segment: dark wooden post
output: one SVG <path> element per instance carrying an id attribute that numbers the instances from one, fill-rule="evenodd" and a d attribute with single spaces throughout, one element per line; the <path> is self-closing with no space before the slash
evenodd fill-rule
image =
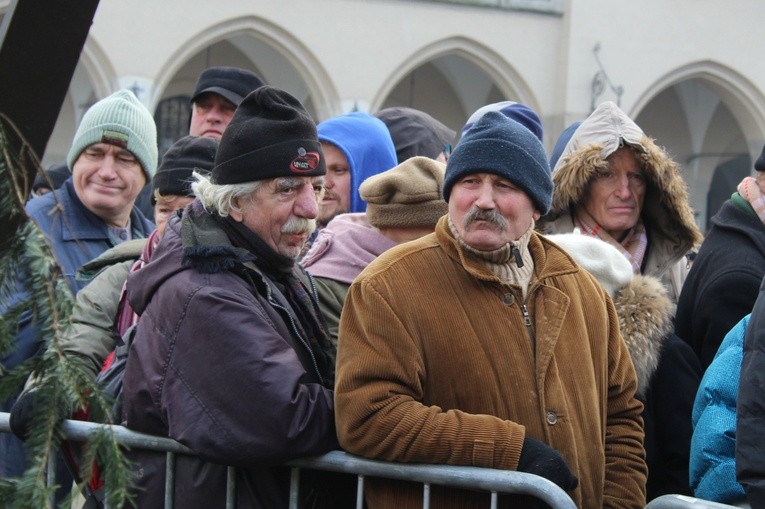
<path id="1" fill-rule="evenodd" d="M 42 157 L 63 103 L 98 5 L 98 0 L 12 0 L 0 26 L 0 110 L 18 129 L 38 158 Z"/>

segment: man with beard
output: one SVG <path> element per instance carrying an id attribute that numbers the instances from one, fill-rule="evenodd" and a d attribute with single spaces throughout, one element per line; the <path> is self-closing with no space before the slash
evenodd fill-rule
<path id="1" fill-rule="evenodd" d="M 318 135 L 326 161 L 327 172 L 325 182 L 325 192 L 319 204 L 318 228 L 324 228 L 335 216 L 345 213 L 361 213 L 366 211 L 366 203 L 359 194 L 359 186 L 367 178 L 392 168 L 397 165 L 396 152 L 390 133 L 383 122 L 370 114 L 362 112 L 353 112 L 326 120 L 317 125 Z M 318 234 L 317 230 L 306 243 L 302 254 L 306 254 Z"/>
<path id="2" fill-rule="evenodd" d="M 360 184 L 369 177 L 390 169 L 397 165 L 395 148 L 388 129 L 382 121 L 371 115 L 363 112 L 354 112 L 323 121 L 317 126 L 318 134 L 327 162 L 326 190 L 320 205 L 319 215 L 317 219 L 319 226 L 323 227 L 333 218 L 339 214 L 365 212 L 366 203 L 359 194 Z"/>
<path id="3" fill-rule="evenodd" d="M 348 452 L 389 461 L 465 465 L 528 472 L 548 478 L 570 494 L 580 508 L 644 508 L 646 469 L 642 439 L 641 403 L 636 399 L 637 378 L 627 347 L 621 336 L 613 301 L 596 279 L 578 266 L 565 251 L 534 231 L 535 220 L 550 209 L 553 189 L 547 157 L 540 141 L 527 128 L 497 112 L 487 112 L 463 137 L 447 163 L 443 192 L 449 212 L 439 220 L 434 233 L 390 249 L 369 264 L 350 286 L 340 322 L 335 400 L 339 442 Z M 366 491 L 368 508 L 408 509 L 422 506 L 422 489 L 414 483 L 370 479 Z M 443 508 L 486 507 L 489 495 L 432 486 L 431 505 Z M 501 498 L 501 507 L 529 507 L 530 501 L 513 496 Z"/>
<path id="4" fill-rule="evenodd" d="M 303 244 L 314 229 L 325 172 L 325 165 L 314 122 L 297 99 L 281 90 L 264 85 L 244 98 L 221 140 L 210 179 L 197 173 L 192 188 L 197 199 L 179 215 L 173 215 L 151 262 L 128 278 L 127 293 L 130 304 L 141 317 L 124 373 L 124 415 L 128 429 L 173 438 L 196 452 L 198 456 L 177 456 L 173 496 L 177 507 L 223 507 L 226 494 L 226 464 L 241 467 L 236 478 L 237 507 L 272 508 L 288 506 L 289 469 L 278 465 L 293 458 L 321 454 L 337 448 L 333 402 L 334 354 L 309 276 L 295 262 Z M 162 507 L 165 475 L 165 454 L 134 450 L 128 453 L 135 466 L 136 507 Z M 311 472 L 305 472 L 301 495 L 329 501 L 326 507 L 339 507 L 331 498 L 339 494 L 327 481 L 313 482 Z"/>

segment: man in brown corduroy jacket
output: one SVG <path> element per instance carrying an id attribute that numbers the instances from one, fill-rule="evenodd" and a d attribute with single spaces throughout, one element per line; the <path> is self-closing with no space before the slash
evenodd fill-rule
<path id="1" fill-rule="evenodd" d="M 338 437 L 342 447 L 352 453 L 388 461 L 451 464 L 523 471 L 546 477 L 568 492 L 579 507 L 642 508 L 645 504 L 646 470 L 640 402 L 635 398 L 636 376 L 610 297 L 591 275 L 579 267 L 563 250 L 534 231 L 535 220 L 550 209 L 552 190 L 549 166 L 541 142 L 523 126 L 497 112 L 488 113 L 466 132 L 447 164 L 444 191 L 449 213 L 438 222 L 435 233 L 386 251 L 359 275 L 349 290 L 340 323 L 335 400 Z M 371 479 L 365 494 L 369 508 L 409 509 L 422 506 L 422 489 L 415 483 Z M 489 495 L 433 486 L 430 500 L 436 508 L 486 507 Z M 502 507 L 529 507 L 530 499 L 502 497 Z"/>

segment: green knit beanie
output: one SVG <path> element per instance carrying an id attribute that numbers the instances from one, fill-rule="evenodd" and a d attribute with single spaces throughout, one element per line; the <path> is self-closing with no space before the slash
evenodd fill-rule
<path id="1" fill-rule="evenodd" d="M 158 162 L 157 132 L 153 116 L 131 91 L 123 89 L 114 93 L 91 106 L 83 117 L 76 133 L 67 157 L 68 166 L 74 169 L 74 163 L 87 147 L 95 143 L 102 142 L 118 146 L 131 152 L 139 161 L 149 182 L 155 173 Z"/>

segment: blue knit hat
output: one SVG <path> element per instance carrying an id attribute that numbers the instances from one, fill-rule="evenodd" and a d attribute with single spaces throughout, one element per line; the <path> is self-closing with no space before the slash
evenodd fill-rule
<path id="1" fill-rule="evenodd" d="M 512 101 L 502 101 L 484 106 L 475 111 L 468 119 L 462 130 L 462 136 L 484 115 L 490 111 L 498 111 L 509 118 L 518 122 L 528 129 L 541 141 L 543 141 L 543 129 L 541 121 L 538 115 L 529 107 L 523 104 Z"/>
<path id="2" fill-rule="evenodd" d="M 568 143 L 577 129 L 582 123 L 582 121 L 576 121 L 571 124 L 561 133 L 552 150 L 549 163 L 551 170 L 554 170 Z"/>
<path id="3" fill-rule="evenodd" d="M 444 198 L 448 202 L 452 186 L 465 175 L 477 173 L 492 173 L 510 181 L 524 191 L 531 199 L 541 214 L 546 214 L 551 206 L 553 187 L 550 168 L 542 142 L 530 130 L 499 112 L 491 111 L 485 114 L 465 133 L 448 160 L 444 184 Z"/>
<path id="4" fill-rule="evenodd" d="M 137 158 L 149 182 L 157 170 L 158 158 L 157 133 L 153 116 L 131 91 L 124 89 L 118 91 L 99 101 L 90 107 L 83 117 L 76 132 L 67 157 L 68 166 L 73 169 L 75 162 L 83 151 L 90 145 L 101 142 L 118 146 L 129 151 Z"/>

